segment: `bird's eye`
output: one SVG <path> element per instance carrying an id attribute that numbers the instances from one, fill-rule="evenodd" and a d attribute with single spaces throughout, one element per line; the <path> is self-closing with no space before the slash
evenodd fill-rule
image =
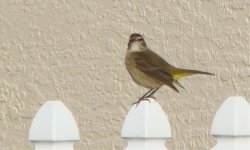
<path id="1" fill-rule="evenodd" d="M 137 40 L 139 41 L 143 41 L 143 39 L 141 38 L 139 39 Z"/>

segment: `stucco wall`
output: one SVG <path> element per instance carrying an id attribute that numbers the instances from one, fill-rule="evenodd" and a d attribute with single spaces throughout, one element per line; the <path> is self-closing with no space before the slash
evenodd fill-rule
<path id="1" fill-rule="evenodd" d="M 159 54 L 170 63 L 179 67 L 194 69 L 213 72 L 217 75 L 213 77 L 203 75 L 184 78 L 180 81 L 186 88 L 178 94 L 166 87 L 162 88 L 156 95 L 157 100 L 161 104 L 168 115 L 172 127 L 173 137 L 169 142 L 169 150 L 205 150 L 210 148 L 216 141 L 209 135 L 211 123 L 215 112 L 226 97 L 233 95 L 241 95 L 250 101 L 250 52 L 249 48 L 250 4 L 249 0 L 156 0 L 149 0 L 145 1 L 137 0 L 81 0 L 77 1 L 65 0 L 0 0 L 0 150 L 24 150 L 33 149 L 33 145 L 28 140 L 28 132 L 31 121 L 36 112 L 47 99 L 60 99 L 69 107 L 76 119 L 79 126 L 81 139 L 75 146 L 77 150 L 120 150 L 126 147 L 126 142 L 120 136 L 122 122 L 132 103 L 147 90 L 131 81 L 124 65 L 124 58 L 127 47 L 128 36 L 135 31 L 144 34 L 148 46 Z"/>

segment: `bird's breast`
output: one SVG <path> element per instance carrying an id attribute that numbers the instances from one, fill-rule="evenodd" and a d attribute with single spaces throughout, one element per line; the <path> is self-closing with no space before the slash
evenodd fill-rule
<path id="1" fill-rule="evenodd" d="M 149 76 L 144 73 L 136 68 L 134 63 L 129 58 L 129 56 L 126 56 L 126 58 L 125 62 L 126 68 L 128 71 L 130 75 L 134 82 L 138 83 L 137 84 L 147 88 L 153 88 L 161 86 L 162 84 L 156 81 Z"/>

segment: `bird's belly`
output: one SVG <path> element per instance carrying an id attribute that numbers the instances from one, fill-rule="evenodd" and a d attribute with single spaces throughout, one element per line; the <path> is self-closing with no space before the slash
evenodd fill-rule
<path id="1" fill-rule="evenodd" d="M 153 88 L 161 86 L 161 83 L 158 82 L 153 79 L 142 72 L 136 69 L 131 69 L 129 72 L 133 80 L 138 84 L 144 87 L 152 89 L 150 88 Z"/>

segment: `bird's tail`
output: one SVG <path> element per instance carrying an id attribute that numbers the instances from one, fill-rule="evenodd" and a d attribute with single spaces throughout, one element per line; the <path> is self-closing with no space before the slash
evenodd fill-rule
<path id="1" fill-rule="evenodd" d="M 172 71 L 172 72 L 174 80 L 176 80 L 185 76 L 187 76 L 197 74 L 214 75 L 214 74 L 208 72 L 198 71 L 200 70 L 195 70 L 181 69 L 177 68 Z"/>

